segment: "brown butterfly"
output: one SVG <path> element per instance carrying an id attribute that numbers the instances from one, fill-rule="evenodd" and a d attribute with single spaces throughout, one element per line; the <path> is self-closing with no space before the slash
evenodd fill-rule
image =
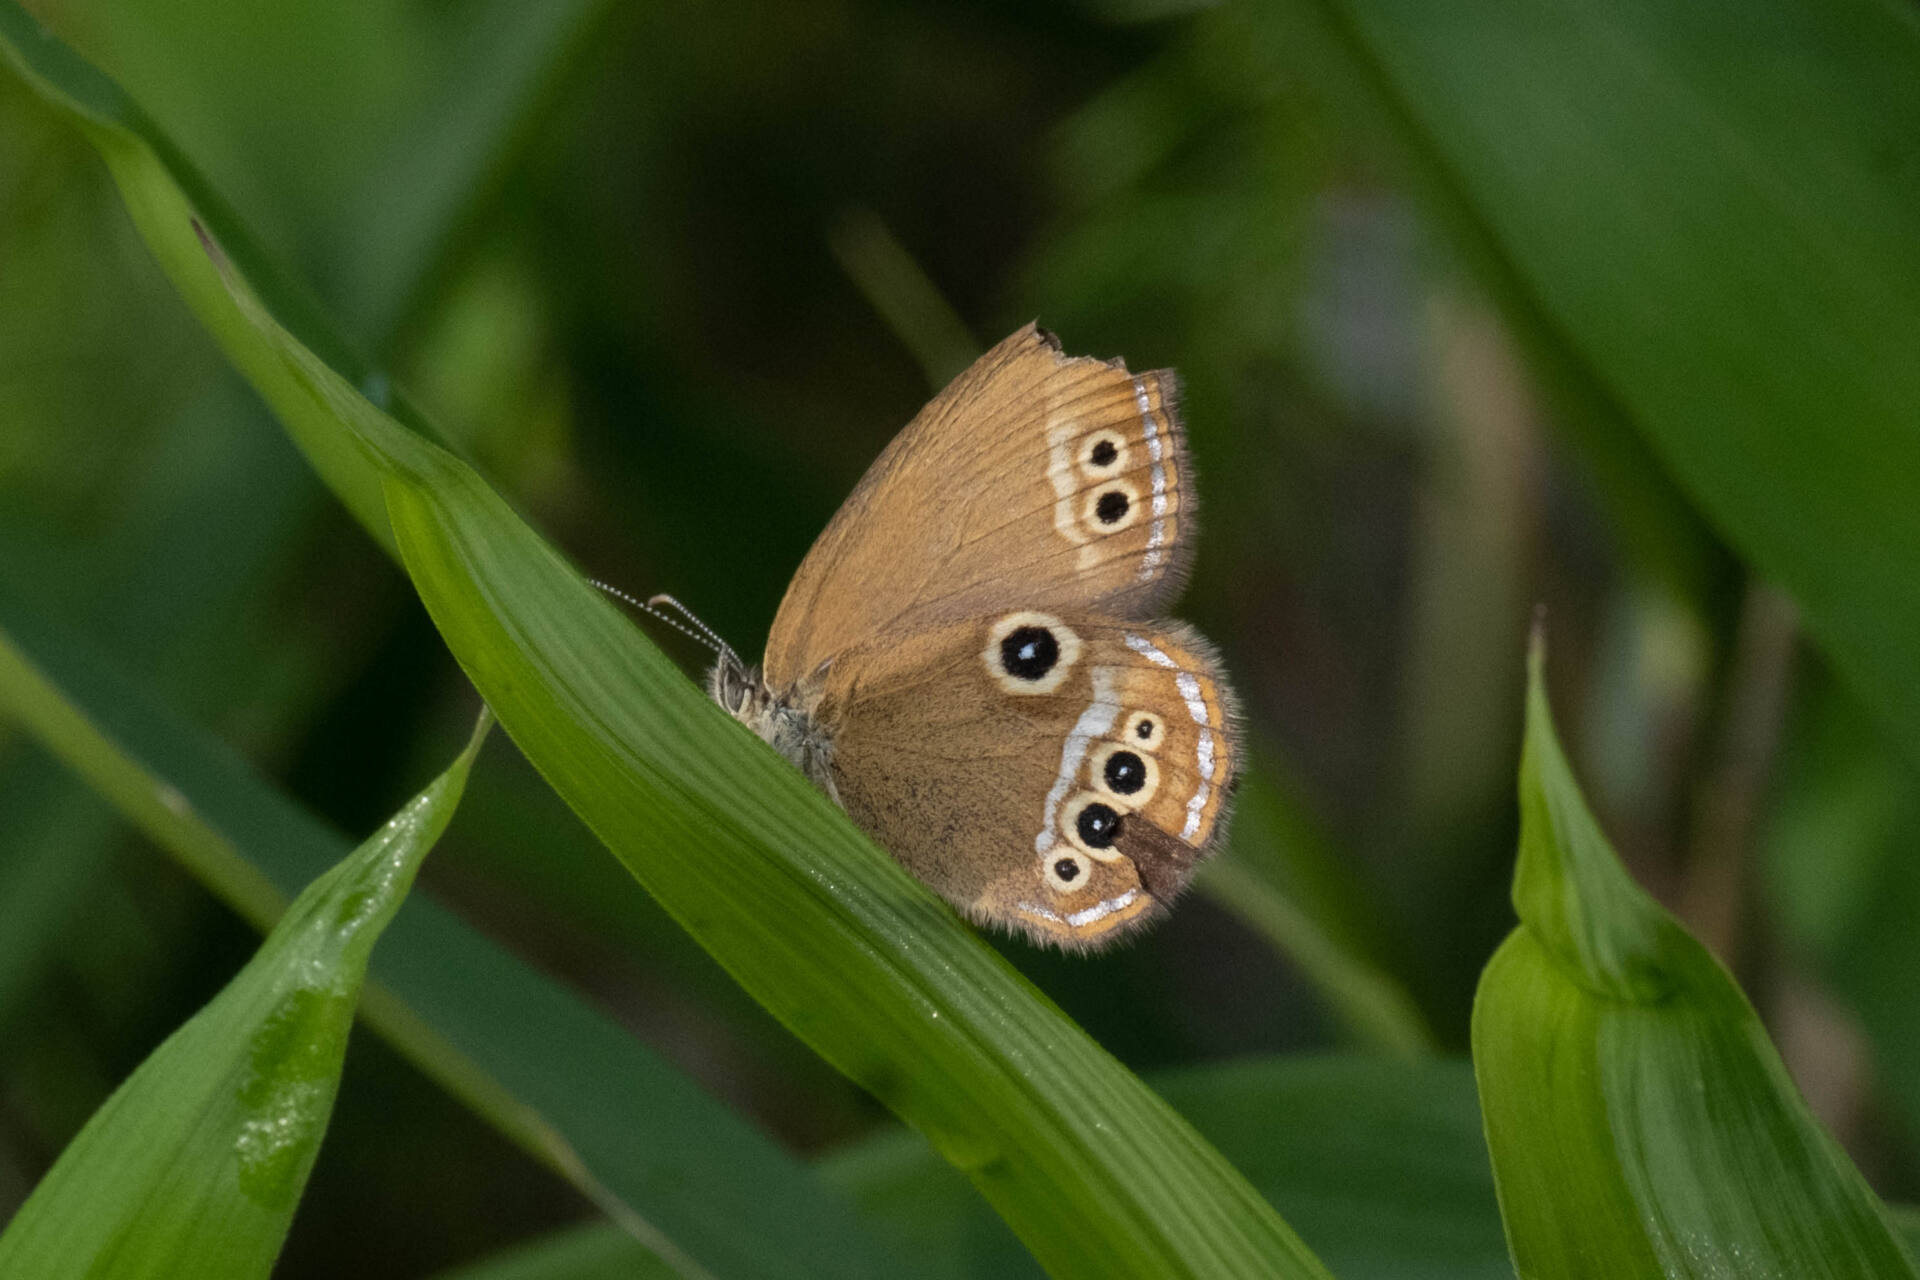
<path id="1" fill-rule="evenodd" d="M 725 650 L 709 681 L 714 699 L 803 770 L 901 863 L 969 916 L 1072 949 L 1103 946 L 1166 908 L 1221 837 L 1238 755 L 1233 698 L 1211 646 L 1186 625 L 1157 616 L 1180 589 L 1195 546 L 1192 483 L 1172 371 L 1131 374 L 1122 362 L 1064 356 L 1054 336 L 1030 324 L 987 352 L 924 408 L 874 463 L 806 556 L 779 606 L 762 667 L 750 670 Z"/>

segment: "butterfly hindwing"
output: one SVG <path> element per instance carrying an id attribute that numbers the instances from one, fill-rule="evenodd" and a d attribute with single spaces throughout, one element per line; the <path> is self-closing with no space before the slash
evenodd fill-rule
<path id="1" fill-rule="evenodd" d="M 833 743 L 830 765 L 839 796 L 851 816 L 911 870 L 970 915 L 1064 946 L 1094 946 L 1170 904 L 1216 839 L 1234 776 L 1238 750 L 1229 694 L 1208 644 L 1182 625 L 1019 608 L 922 630 L 882 636 L 836 660 L 825 674 L 813 715 Z"/>
<path id="2" fill-rule="evenodd" d="M 1052 336 L 1030 324 L 992 349 L 925 407 L 874 463 L 811 550 L 789 587 L 773 626 L 763 667 L 775 688 L 805 679 L 820 664 L 875 638 L 1021 607 L 1057 612 L 1148 618 L 1176 593 L 1193 549 L 1191 484 L 1172 371 L 1129 372 L 1122 362 L 1065 356 Z"/>

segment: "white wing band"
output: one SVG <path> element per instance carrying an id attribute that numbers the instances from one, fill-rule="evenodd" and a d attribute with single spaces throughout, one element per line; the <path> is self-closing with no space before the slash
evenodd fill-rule
<path id="1" fill-rule="evenodd" d="M 1035 840 L 1035 852 L 1045 856 L 1057 841 L 1055 822 L 1059 806 L 1079 773 L 1092 740 L 1110 732 L 1122 708 L 1113 700 L 1114 676 L 1112 668 L 1094 667 L 1090 672 L 1094 695 L 1093 701 L 1082 713 L 1063 743 L 1060 771 L 1044 802 L 1043 825 Z"/>
<path id="2" fill-rule="evenodd" d="M 1149 580 L 1165 560 L 1166 516 L 1168 506 L 1166 470 L 1164 464 L 1164 444 L 1153 414 L 1143 378 L 1134 377 L 1133 386 L 1143 426 L 1143 434 L 1150 460 L 1151 500 L 1152 520 L 1146 550 L 1138 576 L 1141 581 Z"/>

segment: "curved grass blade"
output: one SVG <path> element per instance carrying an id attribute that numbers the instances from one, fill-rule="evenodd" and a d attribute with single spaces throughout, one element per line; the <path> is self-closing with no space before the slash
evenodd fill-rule
<path id="1" fill-rule="evenodd" d="M 1153 1075 L 1149 1082 L 1231 1160 L 1290 1221 L 1342 1280 L 1512 1280 L 1486 1153 L 1470 1068 L 1464 1061 L 1427 1058 L 1416 1061 L 1344 1056 L 1259 1058 Z M 890 1132 L 835 1153 L 821 1163 L 822 1171 L 870 1209 L 903 1227 L 926 1253 L 946 1253 L 968 1260 L 970 1273 L 1005 1279 L 1039 1274 L 955 1175 L 911 1132 Z"/>
<path id="2" fill-rule="evenodd" d="M 166 1040 L 94 1114 L 0 1236 L 0 1274 L 58 1280 L 62 1277 L 266 1276 L 278 1255 L 327 1126 L 370 952 L 409 891 L 422 860 L 450 819 L 492 718 L 483 711 L 470 742 L 450 767 L 347 858 L 301 893 L 246 967 L 209 1004 Z"/>
<path id="3" fill-rule="evenodd" d="M 383 937 L 360 1008 L 370 1026 L 486 1121 L 593 1200 L 614 1222 L 689 1275 L 756 1277 L 897 1275 L 903 1262 L 804 1167 L 595 1010 L 418 893 Z M 217 741 L 156 707 L 79 640 L 34 617 L 0 591 L 0 717 L 31 733 L 219 897 L 265 931 L 300 887 L 346 855 L 349 844 L 257 779 Z M 924 1259 L 919 1274 L 944 1276 L 939 1259 Z M 142 761 L 166 761 L 162 773 Z"/>
<path id="4" fill-rule="evenodd" d="M 778 757 L 721 714 L 461 462 L 381 419 L 310 355 L 286 342 L 236 283 L 236 301 L 388 469 L 388 505 L 406 564 L 444 637 L 530 758 L 628 868 L 749 991 L 835 1065 L 928 1135 L 943 1155 L 968 1175 L 1055 1275 L 1324 1275 L 1310 1253 L 1228 1164 L 1123 1067 L 1099 1049 Z"/>
<path id="5" fill-rule="evenodd" d="M 1703 512 L 1742 556 L 1793 593 L 1809 631 L 1915 760 L 1920 760 L 1920 509 L 1912 500 L 1920 453 L 1912 406 L 1920 400 L 1920 178 L 1920 28 L 1909 6 L 1874 0 L 1619 0 L 1482 0 L 1436 7 L 1417 0 L 1321 0 L 1469 223 L 1484 236 L 1548 337 L 1629 420 Z"/>
<path id="6" fill-rule="evenodd" d="M 353 310 L 341 317 L 355 334 L 392 335 L 433 290 L 433 276 L 444 268 L 461 215 L 484 201 L 503 182 L 511 162 L 537 133 L 537 124 L 613 7 L 605 0 L 558 0 L 531 6 L 508 0 L 487 0 L 464 9 L 457 33 L 448 40 L 435 94 L 421 108 L 415 128 L 360 178 L 339 233 L 342 280 L 333 294 Z"/>
<path id="7" fill-rule="evenodd" d="M 1512 1280 L 1469 1064 L 1462 1060 L 1401 1061 L 1343 1055 L 1267 1057 L 1153 1075 L 1148 1081 L 1244 1171 L 1259 1190 L 1289 1217 L 1342 1280 Z M 911 1130 L 894 1129 L 845 1147 L 819 1162 L 822 1175 L 902 1231 L 924 1257 L 949 1257 L 969 1276 L 1015 1280 L 1044 1274 L 959 1174 Z M 572 1228 L 440 1280 L 586 1280 L 647 1273 L 644 1249 L 603 1226 Z"/>
<path id="8" fill-rule="evenodd" d="M 1250 1176 L 1260 1190 L 1293 1220 L 1344 1280 L 1512 1280 L 1470 1069 L 1464 1061 L 1435 1061 L 1401 1064 L 1379 1059 L 1286 1057 L 1251 1060 L 1151 1077 L 1152 1084 Z M 965 1260 L 967 1274 L 1004 1280 L 1041 1274 L 959 1175 L 911 1132 L 889 1131 L 829 1155 L 820 1165 L 822 1173 L 904 1230 L 926 1255 Z M 435 1280 L 600 1280 L 653 1275 L 654 1260 L 638 1243 L 605 1225 L 569 1228 Z M 1888 1215 L 1910 1250 L 1920 1243 L 1920 1210 L 1889 1205 Z"/>
<path id="9" fill-rule="evenodd" d="M 1526 734 L 1520 773 L 1521 836 L 1512 896 L 1522 924 L 1495 953 L 1478 988 L 1472 1024 L 1473 1055 L 1501 1207 L 1514 1261 L 1524 1276 L 1884 1277 L 1917 1275 L 1880 1203 L 1801 1100 L 1750 1005 L 1716 960 L 1630 879 L 1588 811 L 1555 736 L 1542 678 L 1543 646 L 1537 637 L 1529 665 Z"/>
<path id="10" fill-rule="evenodd" d="M 711 704 L 464 464 L 387 416 L 273 318 L 242 269 L 142 135 L 82 113 L 149 245 L 202 320 L 332 482 L 351 489 L 356 516 L 378 522 L 367 500 L 370 478 L 383 482 L 393 538 L 448 643 L 529 757 L 643 884 L 762 1002 L 827 1059 L 922 1129 L 976 1184 L 1057 1276 L 1322 1276 L 1326 1272 L 1247 1182 L 1139 1081 L 1093 1043 L 792 770 Z"/>
<path id="11" fill-rule="evenodd" d="M 1366 953 L 1359 887 L 1329 850 L 1290 794 L 1276 783 L 1276 763 L 1257 749 L 1236 797 L 1236 818 L 1229 851 L 1202 868 L 1197 887 L 1263 937 L 1305 975 L 1354 1044 L 1404 1058 L 1434 1052 L 1433 1033 L 1403 984 Z"/>
<path id="12" fill-rule="evenodd" d="M 96 797 L 71 787 L 54 760 L 22 751 L 5 753 L 5 770 L 0 772 L 0 813 L 6 817 L 0 848 L 13 851 L 0 857 L 0 1038 L 5 1038 L 10 1017 L 52 964 L 52 955 L 92 881 L 109 863 L 108 836 L 116 829 L 112 811 Z"/>
<path id="13" fill-rule="evenodd" d="M 345 376 L 379 394 L 414 429 L 423 425 L 403 400 L 385 395 L 386 380 L 361 359 L 326 319 L 309 292 L 288 283 L 268 268 L 266 255 L 211 186 L 118 85 L 43 28 L 13 0 L 0 0 L 0 52 L 34 92 L 69 116 L 103 157 L 142 236 L 190 307 L 207 324 L 242 374 L 258 387 L 275 369 L 248 360 L 261 353 L 225 341 L 208 317 L 220 314 L 220 284 L 196 243 L 154 234 L 163 226 L 177 226 L 182 217 L 197 216 L 218 229 L 223 251 L 242 264 L 271 299 L 274 313 Z M 392 550 L 391 535 L 385 524 L 378 476 L 338 436 L 301 419 L 282 422 L 320 476 L 374 538 Z"/>

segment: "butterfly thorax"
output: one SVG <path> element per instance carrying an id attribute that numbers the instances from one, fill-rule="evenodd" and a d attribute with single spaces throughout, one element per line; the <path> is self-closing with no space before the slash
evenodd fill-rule
<path id="1" fill-rule="evenodd" d="M 831 770 L 832 749 L 831 736 L 812 714 L 818 702 L 818 691 L 803 684 L 777 691 L 767 682 L 760 668 L 745 666 L 730 652 L 724 654 L 709 675 L 709 693 L 724 709 L 801 770 L 805 775 L 839 804 L 840 799 Z"/>

